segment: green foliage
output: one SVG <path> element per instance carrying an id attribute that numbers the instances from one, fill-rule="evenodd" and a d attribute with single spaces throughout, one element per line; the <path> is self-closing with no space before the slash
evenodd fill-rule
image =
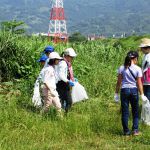
<path id="1" fill-rule="evenodd" d="M 9 32 L 13 34 L 21 34 L 25 33 L 25 29 L 22 27 L 26 25 L 25 24 L 23 21 L 18 21 L 14 20 L 12 21 L 7 21 L 1 22 L 1 30 L 4 32 Z"/>
<path id="2" fill-rule="evenodd" d="M 92 150 L 99 149 L 150 149 L 150 144 L 149 140 L 150 136 L 149 127 L 140 124 L 140 129 L 144 135 L 137 137 L 131 136 L 128 138 L 122 136 L 121 121 L 121 115 L 119 111 L 120 107 L 112 102 L 112 98 L 107 96 L 103 97 L 98 97 L 79 104 L 75 104 L 72 109 L 67 116 L 64 116 L 63 120 L 59 120 L 55 115 L 55 111 L 52 107 L 47 115 L 41 115 L 39 110 L 32 106 L 31 101 L 26 90 L 22 87 L 24 90 L 20 96 L 12 94 L 10 99 L 6 99 L 6 97 L 1 95 L 0 100 L 0 125 L 1 129 L 0 134 L 1 141 L 0 145 L 0 149 L 14 149 L 19 150 L 30 149 L 34 150 L 57 149 L 63 149 L 61 150 L 70 149 L 68 150 L 83 149 Z M 27 86 L 23 81 L 21 86 Z M 129 119 L 129 124 L 131 127 L 131 119 Z M 15 85 L 13 91 L 16 91 Z M 106 92 L 110 95 L 109 91 Z"/>
<path id="3" fill-rule="evenodd" d="M 38 65 L 36 61 L 46 45 L 51 44 L 41 38 L 33 37 L 20 37 L 10 34 L 8 35 L 0 34 L 1 48 L 0 54 L 4 60 L 3 65 L 6 63 L 5 67 L 9 68 L 7 73 L 13 77 L 14 73 L 20 68 L 22 76 L 23 73 L 27 79 L 22 78 L 21 80 L 14 82 L 4 83 L 0 85 L 0 92 L 2 93 L 0 96 L 0 140 L 0 149 L 31 150 L 59 149 L 66 150 L 77 150 L 113 149 L 150 149 L 150 134 L 149 127 L 140 123 L 139 129 L 143 132 L 142 136 L 135 137 L 131 136 L 128 139 L 122 136 L 120 105 L 113 102 L 113 99 L 117 73 L 116 72 L 117 68 L 122 64 L 129 47 L 136 48 L 139 42 L 142 37 L 131 37 L 123 39 L 108 39 L 78 43 L 69 43 L 65 44 L 60 43 L 54 46 L 56 51 L 60 53 L 67 47 L 73 47 L 78 54 L 73 63 L 74 73 L 78 80 L 86 89 L 89 96 L 89 100 L 75 104 L 73 106 L 68 115 L 61 120 L 56 117 L 56 112 L 54 108 L 50 108 L 49 113 L 44 115 L 39 114 L 41 109 L 33 107 L 31 101 L 35 79 L 39 71 Z M 132 116 L 129 120 L 129 126 L 132 127 Z"/>
<path id="4" fill-rule="evenodd" d="M 6 81 L 11 80 L 15 78 L 22 78 L 20 77 L 28 78 L 31 76 L 37 76 L 37 72 L 39 71 L 39 65 L 37 62 L 44 48 L 48 43 L 47 40 L 44 40 L 44 41 L 35 37 L 20 36 L 12 34 L 9 32 L 0 32 L 0 58 L 1 56 L 0 65 L 1 75 L 2 81 Z"/>
<path id="5" fill-rule="evenodd" d="M 78 32 L 73 33 L 70 37 L 69 35 L 69 42 L 81 42 L 87 40 L 87 38 L 80 33 Z"/>

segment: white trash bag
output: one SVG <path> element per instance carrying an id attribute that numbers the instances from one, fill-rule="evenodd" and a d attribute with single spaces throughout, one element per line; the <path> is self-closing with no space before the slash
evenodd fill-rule
<path id="1" fill-rule="evenodd" d="M 42 106 L 42 100 L 40 95 L 40 91 L 39 87 L 40 85 L 37 79 L 35 83 L 34 90 L 32 99 L 32 103 L 35 105 L 33 106 L 40 107 Z"/>
<path id="2" fill-rule="evenodd" d="M 84 100 L 88 99 L 88 97 L 84 87 L 78 82 L 75 82 L 75 84 L 72 88 L 71 97 L 72 95 L 72 102 L 74 103 Z"/>
<path id="3" fill-rule="evenodd" d="M 142 108 L 141 117 L 142 122 L 147 125 L 150 125 L 150 103 L 148 100 L 147 102 L 142 104 Z"/>

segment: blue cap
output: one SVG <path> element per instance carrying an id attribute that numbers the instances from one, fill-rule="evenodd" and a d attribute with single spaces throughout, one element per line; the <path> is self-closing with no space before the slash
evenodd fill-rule
<path id="1" fill-rule="evenodd" d="M 49 53 L 54 52 L 54 47 L 52 46 L 47 46 L 46 48 L 45 46 L 44 52 L 51 52 Z"/>
<path id="2" fill-rule="evenodd" d="M 38 62 L 45 62 L 48 58 L 46 55 L 42 55 L 40 59 L 39 58 Z"/>

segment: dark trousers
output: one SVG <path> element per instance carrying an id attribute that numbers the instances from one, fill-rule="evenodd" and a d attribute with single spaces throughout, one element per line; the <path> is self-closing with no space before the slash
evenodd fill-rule
<path id="1" fill-rule="evenodd" d="M 144 94 L 149 100 L 150 102 L 150 85 L 145 85 L 143 86 L 144 90 Z"/>
<path id="2" fill-rule="evenodd" d="M 138 130 L 138 125 L 139 115 L 138 113 L 139 109 L 138 111 L 139 107 L 139 102 L 138 89 L 136 88 L 125 88 L 121 89 L 121 98 L 122 114 L 122 124 L 124 132 L 124 133 L 129 132 L 128 124 L 129 112 L 129 103 L 131 104 L 132 110 L 133 123 L 132 128 L 133 131 Z"/>
<path id="3" fill-rule="evenodd" d="M 57 89 L 56 89 L 59 95 L 60 101 L 61 99 L 62 108 L 64 108 L 67 113 L 70 108 L 71 108 L 72 104 L 71 92 L 69 84 L 68 84 L 63 81 L 59 81 L 56 85 Z"/>

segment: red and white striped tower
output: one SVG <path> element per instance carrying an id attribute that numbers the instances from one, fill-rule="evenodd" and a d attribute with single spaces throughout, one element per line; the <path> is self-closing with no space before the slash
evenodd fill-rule
<path id="1" fill-rule="evenodd" d="M 68 37 L 67 34 L 66 22 L 64 12 L 63 4 L 63 0 L 52 0 L 52 5 L 50 15 L 49 29 L 48 34 L 50 37 L 54 37 L 54 42 L 58 42 L 56 41 L 60 40 L 58 41 L 62 40 L 66 41 Z"/>

